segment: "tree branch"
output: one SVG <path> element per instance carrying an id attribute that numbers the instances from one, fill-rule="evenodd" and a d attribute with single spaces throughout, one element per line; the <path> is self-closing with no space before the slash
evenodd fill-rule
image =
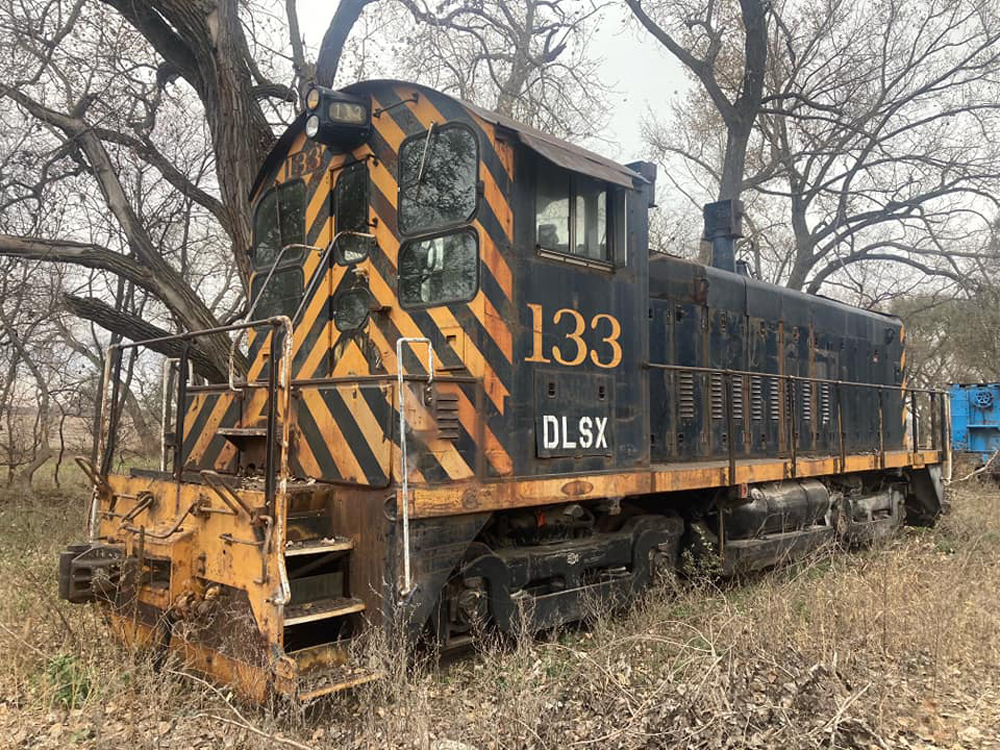
<path id="1" fill-rule="evenodd" d="M 92 297 L 81 297 L 67 293 L 63 295 L 63 301 L 67 309 L 73 314 L 81 318 L 92 321 L 103 328 L 132 341 L 136 341 L 171 336 L 170 332 L 151 324 L 140 318 L 114 308 L 102 301 Z M 205 350 L 199 341 L 190 342 L 189 356 L 196 371 L 213 382 L 223 382 L 228 376 L 215 362 L 211 352 Z M 180 357 L 186 345 L 183 341 L 174 340 L 150 345 L 150 349 L 168 357 Z"/>

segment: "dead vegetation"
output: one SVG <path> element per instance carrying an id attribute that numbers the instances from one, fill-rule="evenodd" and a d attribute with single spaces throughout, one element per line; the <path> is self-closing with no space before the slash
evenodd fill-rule
<path id="1" fill-rule="evenodd" d="M 17 497 L 0 497 L 0 672 L 0 745 L 21 748 L 360 747 L 473 748 L 854 748 L 1000 748 L 1000 630 L 995 626 L 1000 574 L 1000 492 L 994 486 L 972 482 L 952 488 L 953 512 L 934 530 L 910 530 L 886 546 L 849 555 L 825 554 L 735 585 L 705 580 L 654 593 L 632 611 L 615 617 L 605 614 L 586 627 L 510 643 L 486 636 L 477 654 L 442 665 L 425 655 L 408 656 L 391 643 L 370 644 L 369 657 L 377 661 L 387 679 L 303 710 L 276 703 L 263 709 L 247 707 L 172 663 L 156 674 L 148 654 L 128 651 L 110 639 L 97 609 L 66 605 L 56 600 L 54 568 L 56 550 L 78 535 L 83 524 L 83 494 L 40 493 L 29 502 Z"/>

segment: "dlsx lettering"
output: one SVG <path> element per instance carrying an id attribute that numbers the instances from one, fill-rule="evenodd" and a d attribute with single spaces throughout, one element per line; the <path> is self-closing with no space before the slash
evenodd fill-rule
<path id="1" fill-rule="evenodd" d="M 596 448 L 608 448 L 606 433 L 608 418 L 583 416 L 574 422 L 564 416 L 543 415 L 543 445 L 545 449 L 554 449 L 559 448 L 569 450 L 579 447 L 583 449 Z"/>

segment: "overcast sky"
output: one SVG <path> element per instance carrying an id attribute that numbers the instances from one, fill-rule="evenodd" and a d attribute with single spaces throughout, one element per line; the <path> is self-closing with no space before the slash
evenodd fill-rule
<path id="1" fill-rule="evenodd" d="M 658 119 L 669 119 L 669 103 L 683 93 L 689 84 L 679 63 L 645 31 L 636 29 L 634 24 L 626 24 L 629 10 L 623 4 L 615 3 L 605 10 L 595 40 L 597 55 L 603 59 L 603 80 L 616 91 L 611 103 L 612 109 L 609 131 L 604 137 L 618 145 L 600 149 L 608 156 L 626 162 L 642 157 L 645 152 L 640 130 L 640 122 L 650 111 Z M 337 5 L 330 0 L 298 0 L 300 21 L 307 45 L 316 49 Z"/>

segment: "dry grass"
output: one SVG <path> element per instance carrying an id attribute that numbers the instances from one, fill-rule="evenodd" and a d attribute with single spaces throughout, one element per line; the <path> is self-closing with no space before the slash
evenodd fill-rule
<path id="1" fill-rule="evenodd" d="M 425 656 L 406 655 L 397 644 L 372 643 L 369 655 L 386 672 L 387 679 L 304 711 L 280 705 L 251 710 L 171 665 L 156 675 L 147 656 L 112 643 L 96 609 L 57 602 L 54 577 L 55 552 L 82 530 L 84 499 L 45 493 L 29 500 L 0 495 L 0 683 L 0 746 L 32 748 L 347 747 L 449 748 L 448 741 L 478 748 L 773 748 L 1000 747 L 1000 607 L 1000 491 L 991 485 L 970 483 L 952 488 L 954 511 L 935 530 L 911 530 L 887 545 L 849 555 L 820 554 L 792 566 L 721 588 L 708 580 L 654 593 L 632 611 L 616 617 L 600 615 L 587 627 L 508 643 L 487 636 L 478 654 L 443 667 Z"/>

